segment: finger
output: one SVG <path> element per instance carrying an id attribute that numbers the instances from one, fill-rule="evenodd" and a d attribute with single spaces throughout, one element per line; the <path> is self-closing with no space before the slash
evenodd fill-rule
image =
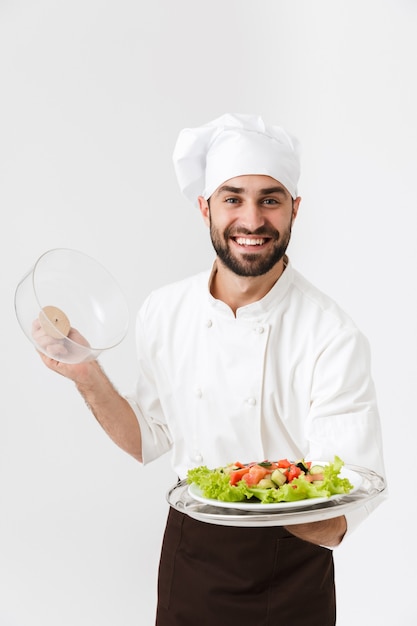
<path id="1" fill-rule="evenodd" d="M 40 323 L 38 318 L 37 318 L 33 320 L 32 325 L 32 331 L 33 333 L 39 330 L 41 327 Z"/>
<path id="2" fill-rule="evenodd" d="M 58 360 L 63 357 L 68 355 L 68 353 L 69 353 L 67 349 L 63 344 L 59 343 L 51 343 L 45 347 L 45 349 L 48 355 L 52 358 Z"/>

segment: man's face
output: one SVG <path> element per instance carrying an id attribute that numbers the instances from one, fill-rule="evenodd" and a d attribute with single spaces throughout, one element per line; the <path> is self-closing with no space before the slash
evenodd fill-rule
<path id="1" fill-rule="evenodd" d="M 212 243 L 219 258 L 225 266 L 239 276 L 260 276 L 271 270 L 283 257 L 290 240 L 292 222 L 297 213 L 300 197 L 294 200 L 284 186 L 271 177 L 262 175 L 247 175 L 230 179 L 220 186 L 212 195 L 209 202 L 199 197 L 200 209 L 206 222 L 209 226 Z"/>

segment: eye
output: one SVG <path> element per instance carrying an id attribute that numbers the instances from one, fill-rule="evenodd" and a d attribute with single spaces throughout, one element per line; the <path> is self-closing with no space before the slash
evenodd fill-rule
<path id="1" fill-rule="evenodd" d="M 273 198 L 266 198 L 261 202 L 264 204 L 270 206 L 272 206 L 280 204 L 280 203 L 277 199 Z"/>
<path id="2" fill-rule="evenodd" d="M 223 201 L 229 204 L 235 204 L 239 202 L 239 199 L 236 197 L 226 197 Z"/>

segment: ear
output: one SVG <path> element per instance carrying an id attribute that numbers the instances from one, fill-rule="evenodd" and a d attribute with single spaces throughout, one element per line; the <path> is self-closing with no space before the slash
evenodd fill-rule
<path id="1" fill-rule="evenodd" d="M 210 224 L 210 210 L 209 205 L 206 199 L 199 195 L 198 200 L 199 209 L 201 213 L 201 214 L 206 225 L 209 226 Z"/>
<path id="2" fill-rule="evenodd" d="M 297 217 L 299 206 L 301 201 L 301 197 L 298 197 L 294 199 L 293 203 L 292 220 L 295 220 L 296 216 Z"/>

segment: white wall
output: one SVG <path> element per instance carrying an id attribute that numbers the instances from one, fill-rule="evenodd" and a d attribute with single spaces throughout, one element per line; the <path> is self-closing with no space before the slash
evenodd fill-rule
<path id="1" fill-rule="evenodd" d="M 46 370 L 18 326 L 13 311 L 14 287 L 40 254 L 53 247 L 71 247 L 96 257 L 116 276 L 127 295 L 132 315 L 151 288 L 208 267 L 213 257 L 204 225 L 178 192 L 171 163 L 172 149 L 179 129 L 211 120 L 225 111 L 256 112 L 298 134 L 304 148 L 301 192 L 303 199 L 291 246 L 291 257 L 298 270 L 335 298 L 353 316 L 370 339 L 385 439 L 387 469 L 391 485 L 391 496 L 336 554 L 340 626 L 415 622 L 416 567 L 413 559 L 415 503 L 414 471 L 416 398 L 416 309 L 415 180 L 417 143 L 415 74 L 417 9 L 415 0 L 210 0 L 154 0 L 146 4 L 129 0 L 4 0 L 0 2 L 0 260 L 1 264 L 0 561 L 0 626 L 151 626 L 153 622 L 157 563 L 167 507 L 164 494 L 174 481 L 167 457 L 143 469 L 108 440 L 68 381 Z M 103 365 L 121 391 L 129 390 L 135 379 L 133 327 L 124 343 L 102 358 Z"/>

